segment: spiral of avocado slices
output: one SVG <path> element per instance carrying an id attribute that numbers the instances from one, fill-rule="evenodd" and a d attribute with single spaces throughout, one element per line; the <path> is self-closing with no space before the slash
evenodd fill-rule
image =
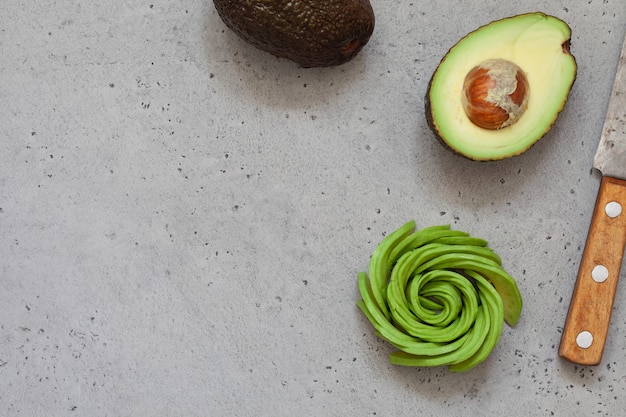
<path id="1" fill-rule="evenodd" d="M 488 246 L 488 242 L 462 231 L 452 230 L 449 225 L 433 226 L 416 231 L 415 221 L 411 220 L 383 239 L 371 256 L 368 272 L 358 273 L 358 287 L 362 298 L 357 305 L 374 327 L 377 335 L 398 349 L 390 354 L 390 362 L 395 365 L 420 367 L 445 366 L 452 372 L 465 372 L 483 362 L 498 343 L 505 322 L 512 327 L 518 322 L 522 308 L 522 298 L 516 282 L 503 268 L 500 257 Z"/>

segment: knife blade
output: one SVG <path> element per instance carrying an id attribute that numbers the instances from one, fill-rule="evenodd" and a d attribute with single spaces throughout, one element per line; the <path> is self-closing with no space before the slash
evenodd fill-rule
<path id="1" fill-rule="evenodd" d="M 622 48 L 599 145 L 594 158 L 594 167 L 603 173 L 583 253 L 560 343 L 559 355 L 572 362 L 584 365 L 597 365 L 601 361 L 608 332 L 626 242 L 626 38 Z"/>

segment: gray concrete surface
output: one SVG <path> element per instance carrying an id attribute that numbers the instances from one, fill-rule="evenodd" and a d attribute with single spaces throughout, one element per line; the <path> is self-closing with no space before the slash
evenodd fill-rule
<path id="1" fill-rule="evenodd" d="M 626 407 L 626 286 L 620 285 L 603 362 L 597 367 L 577 366 L 559 359 L 557 349 L 600 178 L 591 168 L 626 25 L 626 8 L 621 0 L 484 2 L 373 1 L 377 22 L 372 40 L 355 60 L 337 68 L 305 70 L 248 46 L 224 27 L 210 1 L 4 1 L 0 8 L 0 416 L 561 416 L 620 415 Z M 401 368 L 388 364 L 389 346 L 378 338 L 357 308 L 356 272 L 366 269 L 369 255 L 383 236 L 411 218 L 421 227 L 447 223 L 488 240 L 519 284 L 526 304 L 517 328 L 505 327 L 500 343 L 486 362 L 468 373 L 451 375 L 445 368 Z M 473 163 L 449 154 L 435 141 L 424 120 L 423 99 L 429 78 L 447 49 L 466 33 L 494 19 L 536 10 L 559 16 L 573 27 L 572 50 L 579 64 L 578 77 L 567 104 L 552 132 L 525 155 L 496 163 Z"/>

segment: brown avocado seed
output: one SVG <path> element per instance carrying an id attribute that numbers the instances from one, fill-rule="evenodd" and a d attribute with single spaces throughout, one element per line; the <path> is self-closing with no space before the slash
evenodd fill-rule
<path id="1" fill-rule="evenodd" d="M 502 59 L 491 59 L 483 62 L 471 69 L 466 76 L 463 86 L 462 99 L 462 104 L 466 114 L 473 123 L 481 128 L 494 130 L 503 128 L 510 125 L 519 119 L 527 108 L 529 93 L 529 83 L 523 70 L 512 62 Z"/>

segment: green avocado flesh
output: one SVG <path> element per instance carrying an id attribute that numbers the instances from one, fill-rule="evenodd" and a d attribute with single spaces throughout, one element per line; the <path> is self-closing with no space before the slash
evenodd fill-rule
<path id="1" fill-rule="evenodd" d="M 303 67 L 325 67 L 339 65 L 349 61 L 358 54 L 368 41 L 373 32 L 375 21 L 374 13 L 369 0 L 214 0 L 214 5 L 223 22 L 240 37 L 257 48 L 279 57 L 291 60 Z"/>
<path id="2" fill-rule="evenodd" d="M 398 349 L 388 358 L 392 364 L 407 366 L 448 366 L 449 371 L 462 372 L 473 368 L 486 359 L 498 342 L 505 322 L 512 326 L 518 322 L 522 309 L 522 298 L 515 280 L 502 268 L 500 257 L 488 247 L 485 240 L 470 236 L 465 232 L 452 230 L 446 225 L 415 230 L 415 221 L 409 221 L 384 239 L 372 253 L 368 272 L 358 273 L 358 286 L 362 299 L 356 303 L 373 326 L 377 335 Z"/>
<path id="3" fill-rule="evenodd" d="M 467 35 L 451 48 L 439 65 L 431 80 L 426 100 L 426 117 L 431 128 L 442 142 L 456 153 L 474 160 L 497 160 L 521 154 L 528 149 L 548 132 L 563 108 L 575 79 L 577 68 L 575 58 L 568 52 L 571 31 L 568 25 L 560 19 L 540 13 L 530 13 L 495 21 Z M 503 59 L 515 63 L 525 72 L 529 86 L 528 107 L 518 120 L 504 128 L 492 130 L 479 127 L 468 118 L 462 104 L 463 86 L 466 74 L 480 63 L 490 59 Z"/>

